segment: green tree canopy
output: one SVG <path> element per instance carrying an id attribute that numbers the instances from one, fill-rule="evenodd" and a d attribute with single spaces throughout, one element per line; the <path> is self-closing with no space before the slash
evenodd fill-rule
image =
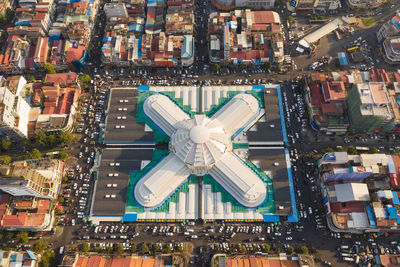
<path id="1" fill-rule="evenodd" d="M 60 153 L 58 158 L 61 160 L 63 160 L 67 159 L 69 155 L 67 154 L 69 153 L 62 152 Z"/>
<path id="2" fill-rule="evenodd" d="M 347 149 L 347 153 L 351 155 L 356 155 L 357 153 L 357 151 L 354 146 L 349 146 Z"/>
<path id="3" fill-rule="evenodd" d="M 8 165 L 11 161 L 12 160 L 11 156 L 7 155 L 3 155 L 5 156 L 1 156 L 1 160 L 3 163 L 4 164 Z"/>
<path id="4" fill-rule="evenodd" d="M 331 148 L 331 147 L 327 147 L 329 148 L 325 149 L 325 153 L 331 153 L 335 152 L 334 149 Z"/>
<path id="5" fill-rule="evenodd" d="M 134 253 L 136 253 L 137 249 L 137 246 L 134 244 L 132 244 L 131 248 L 131 252 Z"/>
<path id="6" fill-rule="evenodd" d="M 47 143 L 49 146 L 53 146 L 52 147 L 57 145 L 57 137 L 53 134 L 49 134 L 51 135 L 47 136 Z"/>
<path id="7" fill-rule="evenodd" d="M 88 74 L 84 74 L 80 76 L 80 78 L 81 82 L 87 84 L 91 82 L 91 78 Z"/>
<path id="8" fill-rule="evenodd" d="M 39 267 L 51 267 L 56 266 L 55 253 L 50 251 L 47 251 L 42 255 L 41 260 L 39 263 Z"/>
<path id="9" fill-rule="evenodd" d="M 288 21 L 291 23 L 293 23 L 294 19 L 294 17 L 292 16 L 288 16 Z"/>
<path id="10" fill-rule="evenodd" d="M 271 249 L 271 246 L 268 244 L 263 244 L 263 247 L 262 245 L 264 252 L 269 253 Z"/>
<path id="11" fill-rule="evenodd" d="M 115 249 L 115 253 L 118 254 L 122 254 L 124 251 L 124 249 L 122 245 L 120 244 L 118 244 Z"/>
<path id="12" fill-rule="evenodd" d="M 42 253 L 43 250 L 47 248 L 48 243 L 42 240 L 38 240 L 33 246 L 33 251 L 39 254 Z"/>
<path id="13" fill-rule="evenodd" d="M 75 136 L 73 133 L 66 131 L 62 131 L 59 136 L 60 143 L 64 145 L 69 145 L 74 142 L 76 137 Z"/>
<path id="14" fill-rule="evenodd" d="M 307 246 L 306 246 L 302 245 L 304 246 L 299 246 L 295 248 L 295 252 L 301 254 L 309 254 L 309 250 L 308 250 Z"/>
<path id="15" fill-rule="evenodd" d="M 281 249 L 278 247 L 279 248 L 275 248 L 277 249 L 275 250 L 277 254 L 281 253 Z"/>
<path id="16" fill-rule="evenodd" d="M 35 140 L 39 145 L 43 147 L 47 145 L 48 141 L 47 140 L 47 136 L 45 132 L 43 131 L 39 131 L 36 133 Z"/>
<path id="17" fill-rule="evenodd" d="M 294 248 L 290 246 L 286 249 L 286 253 L 289 255 L 293 254 L 294 250 Z"/>
<path id="18" fill-rule="evenodd" d="M 184 248 L 183 247 L 179 245 L 177 248 L 177 251 L 182 253 L 184 250 Z"/>
<path id="19" fill-rule="evenodd" d="M 54 74 L 56 73 L 56 69 L 54 65 L 48 62 L 45 62 L 44 65 L 44 70 L 45 70 L 47 74 Z"/>
<path id="20" fill-rule="evenodd" d="M 29 236 L 27 232 L 19 232 L 18 234 L 17 232 L 16 238 L 19 243 L 23 244 L 27 244 L 29 240 Z"/>
<path id="21" fill-rule="evenodd" d="M 369 150 L 369 154 L 374 154 L 379 153 L 379 150 L 375 147 L 371 147 Z"/>
<path id="22" fill-rule="evenodd" d="M 90 248 L 88 243 L 84 243 L 82 246 L 81 250 L 83 250 L 81 251 L 85 253 L 89 252 Z"/>
<path id="23" fill-rule="evenodd" d="M 165 254 L 170 254 L 172 251 L 171 247 L 169 246 L 165 246 L 165 249 L 164 247 L 163 251 Z"/>
<path id="24" fill-rule="evenodd" d="M 161 249 L 159 245 L 157 244 L 153 244 L 152 247 L 152 251 L 153 253 L 160 252 Z"/>
<path id="25" fill-rule="evenodd" d="M 8 140 L 3 140 L 1 143 L 2 150 L 4 151 L 8 151 L 12 146 L 12 142 Z"/>
<path id="26" fill-rule="evenodd" d="M 143 243 L 140 248 L 140 252 L 142 253 L 146 253 L 149 252 L 149 247 L 144 243 Z"/>
<path id="27" fill-rule="evenodd" d="M 42 154 L 39 150 L 35 148 L 35 149 L 32 150 L 29 154 L 30 158 L 33 159 L 38 159 L 42 158 Z"/>
<path id="28" fill-rule="evenodd" d="M 113 253 L 114 249 L 112 246 L 108 246 L 106 249 L 106 252 L 110 254 Z"/>

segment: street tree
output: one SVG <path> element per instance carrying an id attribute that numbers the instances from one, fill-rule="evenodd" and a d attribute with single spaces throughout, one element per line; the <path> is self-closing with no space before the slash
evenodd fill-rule
<path id="1" fill-rule="evenodd" d="M 64 145 L 69 145 L 74 142 L 76 138 L 74 134 L 70 132 L 66 131 L 62 131 L 59 136 L 60 143 Z"/>
<path id="2" fill-rule="evenodd" d="M 47 74 L 54 74 L 56 73 L 56 69 L 54 65 L 50 63 L 46 62 L 44 64 L 44 70 L 45 70 Z"/>
<path id="3" fill-rule="evenodd" d="M 137 246 L 134 244 L 132 244 L 131 248 L 131 252 L 134 253 L 136 253 L 137 249 Z"/>
<path id="4" fill-rule="evenodd" d="M 27 232 L 20 232 L 16 235 L 16 239 L 17 239 L 19 243 L 23 244 L 27 244 L 29 240 L 29 236 Z"/>
<path id="5" fill-rule="evenodd" d="M 42 240 L 38 240 L 33 246 L 33 251 L 39 254 L 42 253 L 43 250 L 47 248 L 48 243 Z"/>
<path id="6" fill-rule="evenodd" d="M 82 243 L 82 248 L 81 249 L 83 253 L 85 253 L 89 252 L 90 248 L 88 243 L 84 243 L 83 245 Z"/>
<path id="7" fill-rule="evenodd" d="M 308 250 L 307 246 L 303 246 L 305 245 L 301 246 L 297 246 L 295 249 L 295 252 L 301 254 L 309 254 L 309 248 Z"/>
<path id="8" fill-rule="evenodd" d="M 294 250 L 294 248 L 290 246 L 286 249 L 287 256 L 288 255 L 289 255 L 293 254 Z"/>
<path id="9" fill-rule="evenodd" d="M 1 142 L 1 146 L 3 151 L 8 151 L 12 146 L 12 142 L 8 140 L 5 140 Z"/>
<path id="10" fill-rule="evenodd" d="M 42 158 L 42 154 L 39 150 L 35 148 L 35 149 L 32 150 L 29 154 L 30 158 L 33 159 L 38 159 Z"/>
<path id="11" fill-rule="evenodd" d="M 160 252 L 161 249 L 159 245 L 157 244 L 153 244 L 152 247 L 152 252 L 155 253 Z"/>
<path id="12" fill-rule="evenodd" d="M 149 247 L 144 243 L 143 243 L 140 248 L 140 252 L 143 253 L 148 253 L 149 251 Z"/>
<path id="13" fill-rule="evenodd" d="M 118 255 L 123 253 L 124 251 L 124 249 L 122 245 L 120 244 L 118 244 L 115 249 L 115 253 L 118 254 Z"/>
<path id="14" fill-rule="evenodd" d="M 170 254 L 172 251 L 171 247 L 169 246 L 165 246 L 164 250 L 162 251 L 166 254 Z"/>

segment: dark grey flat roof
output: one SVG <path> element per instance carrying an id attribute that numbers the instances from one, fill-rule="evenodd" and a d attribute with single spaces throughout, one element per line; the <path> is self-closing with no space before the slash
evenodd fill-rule
<path id="1" fill-rule="evenodd" d="M 138 102 L 138 97 L 139 91 L 135 88 L 131 88 L 127 89 L 111 89 L 109 102 L 108 105 L 108 114 L 106 119 L 106 123 L 104 143 L 107 144 L 121 144 L 144 143 L 154 143 L 154 139 L 153 132 L 145 132 L 145 123 L 136 123 L 136 118 Z M 125 128 L 116 128 L 117 125 L 124 125 Z"/>
<path id="2" fill-rule="evenodd" d="M 274 190 L 274 194 L 276 210 L 276 214 L 282 216 L 287 216 L 292 214 L 291 201 L 287 168 L 286 162 L 285 153 L 284 149 L 265 149 L 267 148 L 259 149 L 250 148 L 249 153 L 249 160 L 253 161 L 259 161 L 260 165 L 260 169 L 265 172 L 270 172 L 273 183 Z M 279 163 L 279 165 L 275 167 L 274 163 Z M 283 206 L 283 209 L 279 208 Z"/>
<path id="3" fill-rule="evenodd" d="M 127 193 L 129 182 L 129 175 L 130 171 L 139 170 L 141 169 L 141 162 L 144 160 L 151 160 L 153 149 L 118 149 L 108 148 L 103 150 L 101 161 L 97 177 L 97 184 L 95 189 L 95 195 L 93 201 L 92 212 L 91 210 L 92 215 L 121 215 L 125 214 L 125 210 L 127 197 Z M 117 196 L 114 198 L 106 198 L 105 195 L 113 195 L 113 194 Z M 120 163 L 120 166 L 110 166 L 110 163 Z M 117 184 L 117 187 L 107 187 L 108 184 Z M 114 176 L 115 173 L 118 173 L 118 177 Z M 113 176 L 108 176 L 111 172 Z"/>
<path id="4" fill-rule="evenodd" d="M 265 122 L 259 121 L 256 125 L 256 131 L 247 131 L 248 140 L 250 144 L 253 143 L 264 142 L 262 143 L 271 142 L 278 142 L 283 144 L 283 137 L 282 132 L 281 119 L 279 105 L 279 100 L 278 96 L 277 89 L 273 88 L 265 88 L 264 91 L 265 117 Z"/>

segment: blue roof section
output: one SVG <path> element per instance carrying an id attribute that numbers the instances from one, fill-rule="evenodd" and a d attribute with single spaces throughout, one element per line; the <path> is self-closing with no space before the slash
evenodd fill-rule
<path id="1" fill-rule="evenodd" d="M 400 202 L 396 191 L 392 191 L 393 196 L 392 201 L 394 205 L 400 205 Z"/>
<path id="2" fill-rule="evenodd" d="M 366 206 L 367 213 L 370 225 L 373 228 L 377 228 L 377 226 L 373 210 L 374 209 L 370 206 Z"/>
<path id="3" fill-rule="evenodd" d="M 143 26 L 142 24 L 132 23 L 133 24 L 129 24 L 128 27 L 129 28 L 128 31 L 131 32 L 142 32 L 143 30 Z"/>
<path id="4" fill-rule="evenodd" d="M 149 91 L 150 87 L 151 86 L 138 86 L 139 91 L 141 92 L 145 92 Z"/>
<path id="5" fill-rule="evenodd" d="M 398 224 L 399 222 L 400 224 L 400 217 L 398 217 L 397 212 L 397 211 L 396 207 L 391 206 L 393 207 L 389 207 L 388 206 L 387 211 L 389 214 L 389 218 L 392 219 L 396 219 Z"/>
<path id="6" fill-rule="evenodd" d="M 391 20 L 394 25 L 398 28 L 399 31 L 400 29 L 400 24 L 398 23 L 393 19 Z"/>
<path id="7" fill-rule="evenodd" d="M 137 213 L 125 213 L 122 220 L 125 222 L 136 222 L 137 220 Z"/>
<path id="8" fill-rule="evenodd" d="M 293 179 L 291 169 L 288 165 L 287 171 L 288 175 L 288 177 L 289 187 L 291 200 L 292 210 L 292 215 L 288 216 L 288 222 L 297 222 L 299 221 L 297 208 L 296 203 L 294 188 Z M 286 148 L 285 150 L 285 154 L 287 158 L 291 158 L 289 156 L 289 152 Z"/>
<path id="9" fill-rule="evenodd" d="M 276 88 L 278 95 L 278 101 L 280 113 L 281 124 L 283 137 L 283 141 L 286 143 L 288 142 L 286 128 L 285 124 L 284 109 L 283 111 L 282 97 L 280 85 L 279 84 Z"/>
<path id="10" fill-rule="evenodd" d="M 346 54 L 343 52 L 339 52 L 338 55 L 339 61 L 341 66 L 342 65 L 349 65 L 349 61 Z"/>
<path id="11" fill-rule="evenodd" d="M 182 47 L 181 53 L 181 57 L 188 58 L 192 57 L 193 55 L 193 40 L 192 36 L 189 36 L 185 35 L 184 38 L 183 49 Z"/>
<path id="12" fill-rule="evenodd" d="M 278 215 L 270 214 L 264 214 L 263 217 L 264 222 L 279 222 L 279 217 Z"/>
<path id="13" fill-rule="evenodd" d="M 14 24 L 17 26 L 21 26 L 19 25 L 26 26 L 30 26 L 31 25 L 29 21 L 20 21 Z"/>
<path id="14" fill-rule="evenodd" d="M 37 258 L 34 253 L 30 250 L 28 250 L 26 251 L 28 255 L 30 258 L 30 259 L 35 260 L 37 260 Z"/>
<path id="15" fill-rule="evenodd" d="M 253 90 L 258 91 L 262 91 L 265 87 L 265 85 L 253 85 L 252 88 Z"/>

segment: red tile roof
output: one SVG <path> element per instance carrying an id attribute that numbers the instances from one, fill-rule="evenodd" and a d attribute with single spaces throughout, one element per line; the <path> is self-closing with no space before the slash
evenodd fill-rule
<path id="1" fill-rule="evenodd" d="M 26 212 L 21 212 L 16 215 L 5 215 L 2 220 L 2 225 L 5 226 L 21 226 L 25 225 L 27 214 Z"/>
<path id="2" fill-rule="evenodd" d="M 335 213 L 341 213 L 360 212 L 364 212 L 364 203 L 362 202 L 354 201 L 351 201 L 347 202 L 340 202 L 330 203 L 330 207 L 332 212 Z"/>

